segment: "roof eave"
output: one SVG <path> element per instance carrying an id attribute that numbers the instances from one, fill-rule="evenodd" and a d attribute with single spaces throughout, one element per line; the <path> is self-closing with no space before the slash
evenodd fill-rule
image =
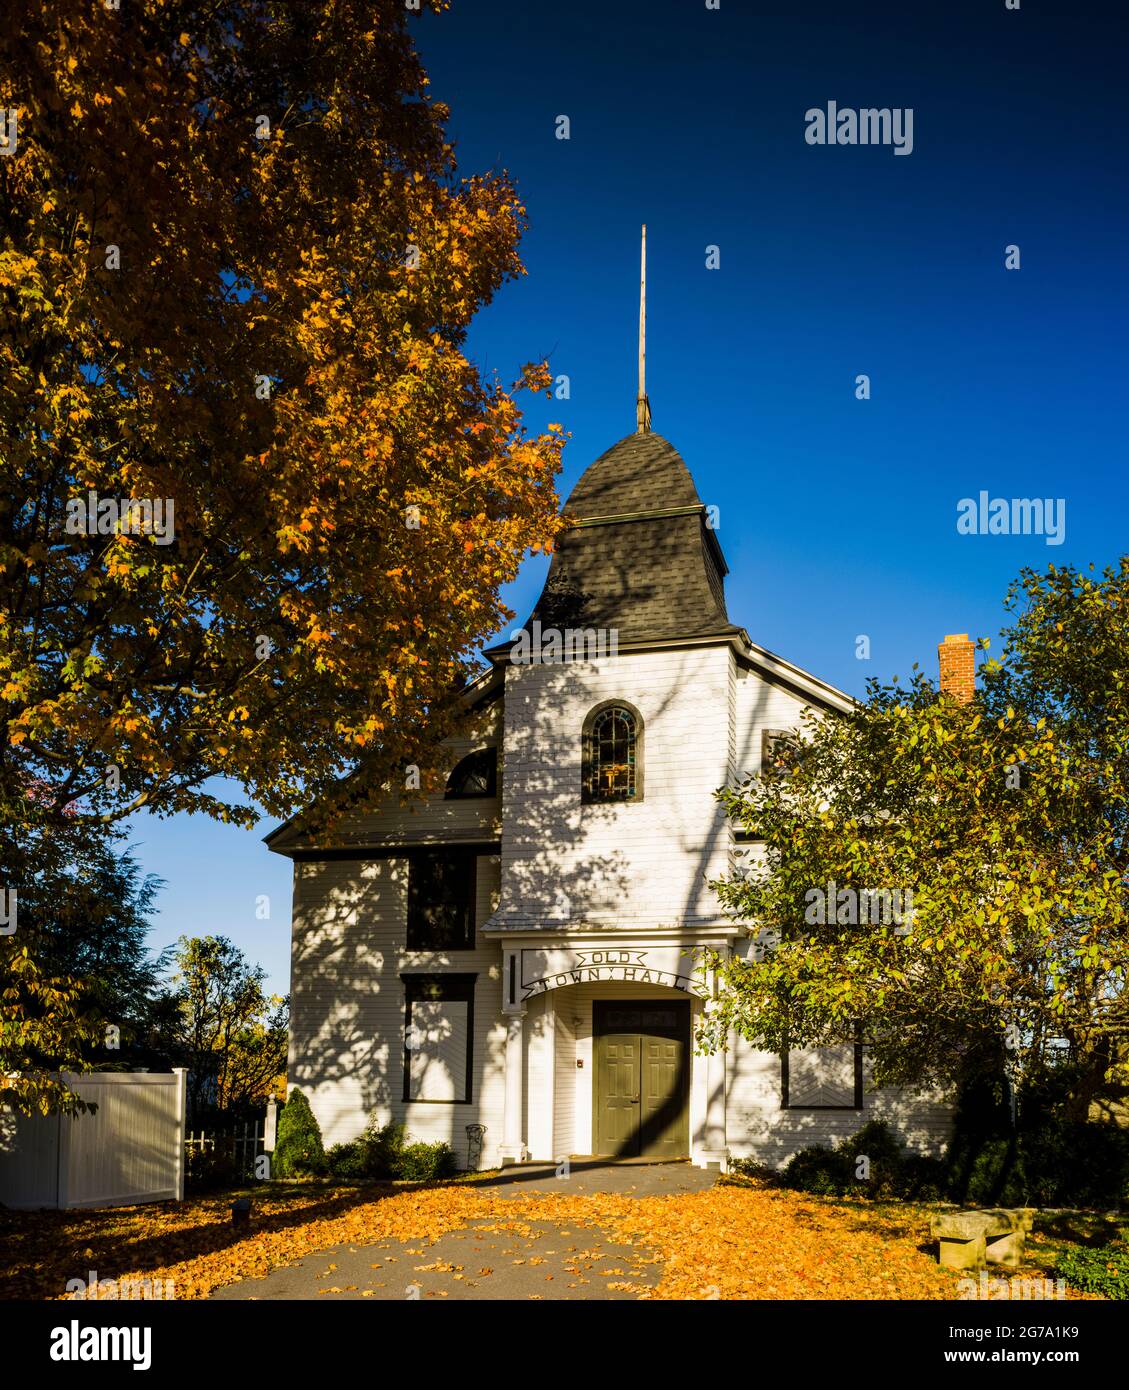
<path id="1" fill-rule="evenodd" d="M 860 704 L 854 697 L 824 681 L 810 672 L 753 643 L 745 630 L 740 629 L 744 650 L 742 654 L 748 663 L 761 673 L 811 696 L 815 702 L 828 709 L 847 714 L 858 708 Z"/>
<path id="2" fill-rule="evenodd" d="M 476 709 L 502 693 L 503 674 L 495 663 L 466 683 L 459 696 L 469 709 Z M 264 836 L 262 841 L 270 851 L 291 857 L 286 851 L 278 848 L 275 842 L 294 826 L 304 813 L 297 812 Z"/>

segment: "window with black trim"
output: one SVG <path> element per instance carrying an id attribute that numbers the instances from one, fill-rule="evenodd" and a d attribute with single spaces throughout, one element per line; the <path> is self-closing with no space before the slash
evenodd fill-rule
<path id="1" fill-rule="evenodd" d="M 786 1049 L 781 1058 L 782 1108 L 812 1110 L 861 1110 L 863 1106 L 863 1048 L 860 1040 L 844 1044 L 811 1048 Z"/>
<path id="2" fill-rule="evenodd" d="M 492 747 L 479 750 L 464 757 L 451 772 L 446 785 L 445 799 L 458 799 L 484 797 L 493 797 L 497 795 L 497 749 Z"/>
<path id="3" fill-rule="evenodd" d="M 445 848 L 441 850 L 412 852 L 408 862 L 408 891 L 407 948 L 411 950 L 432 951 L 468 950 L 475 946 L 475 903 L 477 872 L 477 853 L 471 849 Z"/>
<path id="4" fill-rule="evenodd" d="M 594 708 L 586 718 L 583 731 L 582 798 L 585 802 L 642 801 L 642 720 L 637 710 L 623 701 L 610 701 Z"/>
<path id="5" fill-rule="evenodd" d="M 403 1101 L 444 1104 L 466 1103 L 472 1101 L 475 974 L 406 974 L 401 976 L 405 999 L 405 1023 L 403 1065 Z"/>
<path id="6" fill-rule="evenodd" d="M 762 731 L 761 775 L 765 777 L 784 777 L 799 763 L 803 752 L 802 742 L 795 732 L 787 730 L 766 730 Z"/>

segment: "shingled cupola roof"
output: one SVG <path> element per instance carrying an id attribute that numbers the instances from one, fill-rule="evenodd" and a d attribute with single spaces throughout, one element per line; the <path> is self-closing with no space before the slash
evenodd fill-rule
<path id="1" fill-rule="evenodd" d="M 566 503 L 565 514 L 573 524 L 558 537 L 546 583 L 529 621 L 530 636 L 550 628 L 563 634 L 580 629 L 615 635 L 617 647 L 745 635 L 727 618 L 723 581 L 727 568 L 715 533 L 684 461 L 668 440 L 653 432 L 645 378 L 646 274 L 646 225 L 641 238 L 637 429 L 607 450 L 584 472 Z M 497 661 L 511 650 L 503 644 L 485 653 Z"/>
<path id="2" fill-rule="evenodd" d="M 676 507 L 701 505 L 693 480 L 682 458 L 670 443 L 659 434 L 649 431 L 629 434 L 609 449 L 588 467 L 575 486 L 567 501 L 566 510 L 577 518 L 589 519 L 650 512 Z"/>
<path id="3" fill-rule="evenodd" d="M 599 628 L 617 631 L 619 645 L 733 634 L 741 630 L 728 622 L 722 581 L 727 569 L 715 532 L 706 525 L 706 511 L 683 459 L 665 438 L 649 430 L 628 435 L 599 457 L 581 476 L 564 509 L 575 524 L 559 536 L 545 587 L 529 621 L 539 621 L 543 628 Z"/>

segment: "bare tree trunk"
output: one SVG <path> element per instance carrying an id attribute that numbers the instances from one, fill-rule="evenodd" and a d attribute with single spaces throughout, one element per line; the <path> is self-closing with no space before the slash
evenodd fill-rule
<path id="1" fill-rule="evenodd" d="M 1066 1108 L 1066 1119 L 1083 1123 L 1088 1119 L 1091 1105 L 1102 1093 L 1106 1084 L 1106 1075 L 1113 1062 L 1111 1040 L 1101 1036 L 1079 1060 L 1078 1070 L 1072 1093 Z"/>

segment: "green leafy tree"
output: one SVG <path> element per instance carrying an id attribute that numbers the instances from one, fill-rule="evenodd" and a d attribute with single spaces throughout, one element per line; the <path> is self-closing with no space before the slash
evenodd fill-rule
<path id="1" fill-rule="evenodd" d="M 81 985 L 70 977 L 56 978 L 37 963 L 26 942 L 0 941 L 0 1104 L 22 1113 L 80 1113 L 90 1108 L 56 1074 L 58 1070 L 81 1071 L 89 1069 L 89 1050 L 98 1044 L 102 1029 L 78 1008 Z"/>
<path id="2" fill-rule="evenodd" d="M 226 1054 L 224 1067 L 220 1074 L 218 1099 L 221 1109 L 240 1111 L 258 1105 L 268 1097 L 285 1092 L 285 1075 L 289 1038 L 289 1008 L 287 1000 L 273 997 L 262 1014 L 236 1030 Z"/>
<path id="3" fill-rule="evenodd" d="M 162 994 L 162 973 L 168 966 L 170 951 L 155 956 L 148 945 L 153 909 L 163 883 L 154 875 L 144 875 L 132 851 L 119 852 L 108 838 L 88 834 L 83 858 L 66 866 L 65 881 L 54 886 L 49 898 L 40 886 L 25 910 L 22 922 L 36 938 L 38 959 L 55 975 L 71 974 L 83 981 L 82 1008 L 118 1031 L 121 1037 L 98 1058 L 100 1065 L 117 1060 L 127 1064 L 135 1059 L 135 1051 L 150 1046 L 155 1007 Z"/>
<path id="4" fill-rule="evenodd" d="M 226 937 L 181 938 L 175 955 L 177 995 L 181 1011 L 183 1047 L 189 1068 L 188 1101 L 191 1113 L 198 1116 L 208 1109 L 229 1111 L 266 1098 L 286 1062 L 288 1034 L 288 1001 L 267 994 L 263 987 L 265 972 L 260 965 L 251 965 L 240 950 Z"/>
<path id="5" fill-rule="evenodd" d="M 1007 1064 L 1014 1080 L 1032 1088 L 1053 1073 L 1070 1078 L 1070 1114 L 1084 1118 L 1129 1040 L 1125 979 L 1129 958 L 1129 692 L 1129 564 L 1129 557 L 1097 576 L 1068 569 L 1024 570 L 1005 600 L 1010 619 L 999 660 L 984 663 L 980 690 L 969 705 L 942 694 L 918 671 L 907 686 L 871 684 L 868 699 L 844 717 L 807 718 L 798 751 L 783 770 L 718 793 L 738 825 L 764 838 L 750 869 L 717 885 L 728 909 L 764 934 L 752 957 L 719 962 L 721 990 L 702 1037 L 711 1046 L 721 1045 L 730 1026 L 764 1049 L 840 1042 L 861 1023 L 879 1084 L 945 1084 Z M 861 890 L 912 895 L 910 911 L 900 923 L 890 910 L 898 900 L 868 897 Z"/>
<path id="6" fill-rule="evenodd" d="M 25 1110 L 82 1109 L 56 1072 L 168 1062 L 169 1057 L 168 1010 L 159 981 L 163 962 L 148 950 L 149 917 L 160 882 L 143 875 L 131 853 L 118 851 L 118 836 L 71 821 L 17 836 L 10 827 L 0 827 L 0 846 L 9 881 L 22 885 L 11 894 L 11 930 L 0 936 L 0 1102 Z"/>

